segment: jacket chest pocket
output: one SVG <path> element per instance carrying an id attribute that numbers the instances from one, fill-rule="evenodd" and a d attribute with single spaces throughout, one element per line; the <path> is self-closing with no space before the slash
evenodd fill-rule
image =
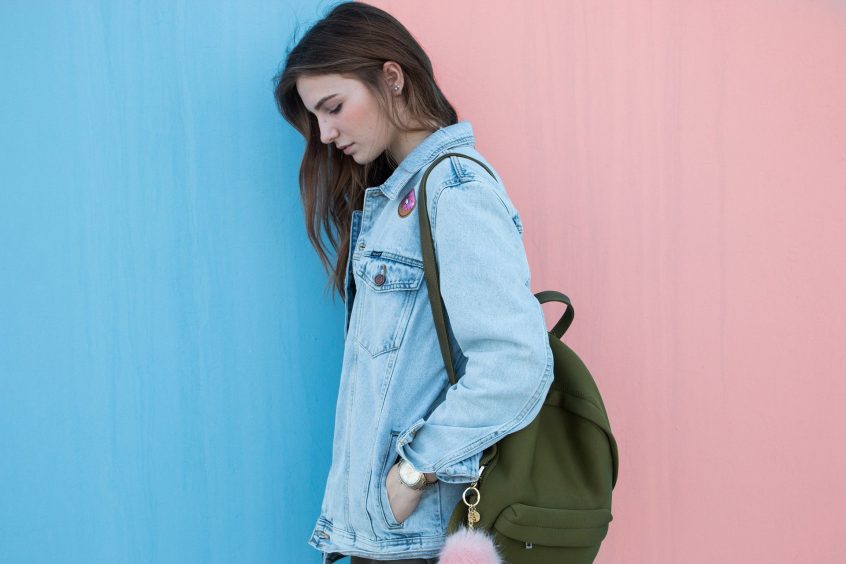
<path id="1" fill-rule="evenodd" d="M 424 275 L 424 269 L 420 260 L 392 253 L 371 250 L 367 255 L 360 257 L 355 271 L 356 281 L 360 286 L 353 307 L 357 309 L 358 321 L 355 332 L 355 340 L 373 357 L 397 349 L 400 345 L 408 323 L 414 301 Z"/>

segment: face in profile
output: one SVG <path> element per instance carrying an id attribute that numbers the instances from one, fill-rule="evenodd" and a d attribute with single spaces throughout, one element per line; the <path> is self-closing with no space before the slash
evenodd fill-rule
<path id="1" fill-rule="evenodd" d="M 307 110 L 315 115 L 320 128 L 320 138 L 323 143 L 335 145 L 339 150 L 349 146 L 344 153 L 360 164 L 371 162 L 384 152 L 390 143 L 390 123 L 384 115 L 375 97 L 369 89 L 357 79 L 343 77 L 337 73 L 299 78 L 296 83 L 298 92 Z"/>

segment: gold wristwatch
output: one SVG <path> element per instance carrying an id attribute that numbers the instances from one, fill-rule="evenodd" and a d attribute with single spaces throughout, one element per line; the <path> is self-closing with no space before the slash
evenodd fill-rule
<path id="1" fill-rule="evenodd" d="M 413 466 L 407 461 L 401 458 L 398 467 L 398 472 L 401 482 L 410 488 L 417 490 L 422 490 L 434 483 L 427 480 L 425 474 L 413 468 Z"/>

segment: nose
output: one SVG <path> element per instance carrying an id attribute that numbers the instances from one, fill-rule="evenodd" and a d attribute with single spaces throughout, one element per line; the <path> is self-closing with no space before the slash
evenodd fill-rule
<path id="1" fill-rule="evenodd" d="M 318 120 L 320 129 L 320 137 L 321 141 L 325 144 L 330 144 L 337 136 L 337 129 L 330 124 L 324 123 L 323 120 Z"/>

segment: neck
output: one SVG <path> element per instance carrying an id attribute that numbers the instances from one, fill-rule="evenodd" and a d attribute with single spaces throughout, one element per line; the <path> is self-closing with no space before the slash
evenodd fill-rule
<path id="1" fill-rule="evenodd" d="M 407 132 L 398 132 L 389 147 L 391 152 L 398 163 L 402 162 L 409 153 L 426 138 L 434 132 L 430 130 Z"/>

